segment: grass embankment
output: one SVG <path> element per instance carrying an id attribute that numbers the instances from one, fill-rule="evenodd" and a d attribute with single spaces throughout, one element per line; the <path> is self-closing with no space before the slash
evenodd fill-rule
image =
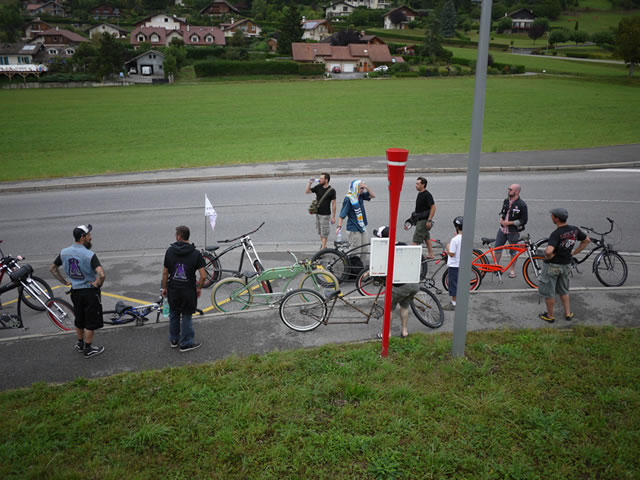
<path id="1" fill-rule="evenodd" d="M 501 331 L 473 333 L 468 336 L 467 359 L 451 359 L 449 334 L 413 335 L 406 340 L 391 339 L 389 358 L 379 359 L 380 343 L 337 346 L 223 360 L 207 365 L 126 374 L 90 381 L 81 379 L 66 385 L 36 385 L 30 389 L 1 393 L 0 478 L 99 478 L 103 479 L 212 478 L 228 479 L 343 478 L 551 479 L 597 478 L 603 480 L 635 479 L 640 469 L 640 329 L 578 328 L 570 331 Z"/>
<path id="2" fill-rule="evenodd" d="M 119 88 L 0 91 L 3 158 L 0 181 L 11 180 L 257 162 L 383 155 L 390 146 L 408 147 L 412 154 L 462 152 L 468 151 L 473 98 L 474 77 L 457 78 L 207 84 Z M 640 119 L 640 96 L 634 86 L 561 79 L 494 77 L 488 79 L 483 146 L 485 151 L 510 151 L 589 147 L 637 142 Z M 574 68 L 591 68 L 625 80 L 625 71 L 592 64 Z M 552 69 L 561 60 L 549 60 L 539 68 Z M 455 55 L 475 55 L 474 51 L 461 49 Z M 508 59 L 508 63 L 520 63 L 520 57 Z"/>

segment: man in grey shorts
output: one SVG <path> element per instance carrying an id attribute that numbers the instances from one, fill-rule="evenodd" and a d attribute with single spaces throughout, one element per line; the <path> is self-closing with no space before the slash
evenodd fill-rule
<path id="1" fill-rule="evenodd" d="M 555 294 L 559 295 L 565 311 L 565 319 L 569 322 L 574 316 L 570 308 L 569 289 L 569 271 L 572 258 L 584 249 L 590 242 L 589 237 L 577 227 L 567 224 L 568 214 L 567 210 L 563 208 L 555 208 L 550 210 L 551 218 L 557 229 L 551 233 L 545 253 L 545 260 L 538 288 L 539 294 L 545 298 L 546 311 L 538 315 L 540 319 L 552 324 L 555 320 L 554 314 Z M 573 249 L 577 241 L 581 242 L 575 250 Z"/>
<path id="2" fill-rule="evenodd" d="M 335 224 L 336 210 L 336 191 L 329 185 L 330 179 L 330 173 L 323 172 L 318 180 L 318 184 L 311 188 L 314 179 L 309 180 L 308 184 L 305 191 L 305 194 L 315 193 L 318 204 L 318 208 L 316 216 L 316 225 L 318 233 L 321 239 L 321 249 L 326 248 L 330 230 L 330 224 Z"/>
<path id="3" fill-rule="evenodd" d="M 427 179 L 423 177 L 418 177 L 416 181 L 416 189 L 418 192 L 416 199 L 415 209 L 410 218 L 405 223 L 405 229 L 410 228 L 410 224 L 415 225 L 416 229 L 414 233 L 412 241 L 414 245 L 420 245 L 425 241 L 428 253 L 427 258 L 434 258 L 433 252 L 433 248 L 430 241 L 430 231 L 433 225 L 433 220 L 436 210 L 436 206 L 432 194 L 426 189 L 427 185 Z"/>

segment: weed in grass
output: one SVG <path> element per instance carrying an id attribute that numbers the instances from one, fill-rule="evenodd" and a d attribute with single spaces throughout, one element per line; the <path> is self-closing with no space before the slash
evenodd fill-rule
<path id="1" fill-rule="evenodd" d="M 132 448 L 136 453 L 141 453 L 147 450 L 157 450 L 162 451 L 166 450 L 169 446 L 173 430 L 169 427 L 165 425 L 154 423 L 151 421 L 150 417 L 146 417 L 145 422 L 139 428 L 123 439 L 120 445 L 124 448 Z"/>

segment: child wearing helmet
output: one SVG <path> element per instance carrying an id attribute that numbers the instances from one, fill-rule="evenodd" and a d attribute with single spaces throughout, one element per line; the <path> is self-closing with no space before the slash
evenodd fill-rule
<path id="1" fill-rule="evenodd" d="M 458 274 L 460 262 L 462 241 L 463 220 L 463 216 L 458 216 L 452 221 L 456 231 L 456 234 L 446 246 L 448 272 L 449 284 L 449 294 L 451 298 L 451 304 L 443 306 L 443 310 L 455 310 L 458 281 Z"/>

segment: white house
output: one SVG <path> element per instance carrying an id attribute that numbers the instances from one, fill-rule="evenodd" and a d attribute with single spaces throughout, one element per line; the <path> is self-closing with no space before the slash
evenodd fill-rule
<path id="1" fill-rule="evenodd" d="M 302 27 L 303 31 L 302 40 L 311 40 L 320 41 L 330 36 L 330 25 L 327 19 L 313 20 L 307 20 L 303 16 L 302 23 Z"/>
<path id="2" fill-rule="evenodd" d="M 417 15 L 415 11 L 408 7 L 403 5 L 403 6 L 393 9 L 384 14 L 384 29 L 409 29 L 408 24 L 416 19 Z M 394 22 L 395 17 L 402 15 L 402 21 Z"/>
<path id="3" fill-rule="evenodd" d="M 137 28 L 145 27 L 154 28 L 163 28 L 167 30 L 178 30 L 188 25 L 186 19 L 178 17 L 174 15 L 170 15 L 163 12 L 160 12 L 149 16 L 139 21 L 135 24 Z"/>
<path id="4" fill-rule="evenodd" d="M 92 39 L 101 35 L 104 33 L 107 33 L 115 38 L 128 38 L 129 32 L 114 25 L 106 23 L 102 23 L 92 27 L 88 29 L 89 38 Z"/>
<path id="5" fill-rule="evenodd" d="M 351 14 L 356 7 L 350 2 L 349 3 L 341 1 L 339 2 L 333 3 L 328 6 L 324 8 L 325 14 L 325 18 L 329 19 L 337 17 L 347 16 Z"/>

